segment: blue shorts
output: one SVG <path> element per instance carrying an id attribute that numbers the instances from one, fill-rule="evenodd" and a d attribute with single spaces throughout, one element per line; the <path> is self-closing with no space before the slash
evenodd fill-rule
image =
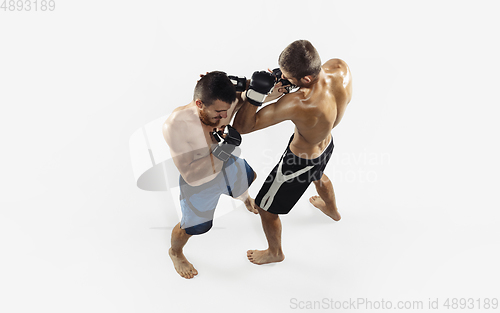
<path id="1" fill-rule="evenodd" d="M 232 196 L 234 198 L 238 197 L 246 191 L 254 180 L 254 171 L 245 160 L 232 155 L 224 165 L 222 171 L 212 180 L 199 186 L 192 186 L 186 183 L 181 175 L 179 179 L 180 189 L 180 202 L 182 214 L 181 227 L 185 230 L 187 234 L 194 235 L 202 234 L 206 232 L 211 228 L 215 209 L 217 205 L 220 195 L 224 194 Z"/>

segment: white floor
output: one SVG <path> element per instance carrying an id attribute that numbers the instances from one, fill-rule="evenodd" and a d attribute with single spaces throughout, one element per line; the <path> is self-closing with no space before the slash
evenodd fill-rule
<path id="1" fill-rule="evenodd" d="M 282 3 L 184 2 L 174 8 L 161 1 L 136 2 L 58 2 L 54 12 L 0 11 L 1 60 L 0 81 L 0 134 L 3 145 L 0 169 L 0 312 L 184 312 L 396 311 L 434 312 L 457 308 L 466 300 L 469 312 L 486 311 L 500 298 L 500 235 L 498 124 L 500 54 L 497 39 L 498 22 L 495 2 L 359 2 L 321 1 L 306 7 L 299 1 Z M 280 264 L 257 266 L 246 260 L 246 250 L 267 248 L 259 217 L 247 212 L 242 205 L 217 219 L 210 233 L 190 239 L 184 252 L 200 273 L 194 280 L 182 279 L 175 271 L 167 254 L 171 229 L 178 221 L 170 193 L 137 189 L 130 160 L 129 138 L 137 129 L 189 102 L 198 74 L 217 69 L 249 77 L 253 71 L 275 66 L 278 55 L 287 44 L 303 37 L 315 44 L 323 60 L 338 57 L 349 63 L 354 78 L 354 97 L 341 124 L 334 131 L 335 151 L 326 173 L 333 179 L 342 221 L 334 223 L 306 201 L 314 192 L 312 186 L 289 215 L 282 217 L 285 260 Z M 249 190 L 254 197 L 276 158 L 281 154 L 294 127 L 287 123 L 244 136 L 242 150 L 259 177 Z"/>

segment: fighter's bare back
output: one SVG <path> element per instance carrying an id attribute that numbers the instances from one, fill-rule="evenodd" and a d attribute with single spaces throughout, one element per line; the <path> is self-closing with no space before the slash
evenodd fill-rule
<path id="1" fill-rule="evenodd" d="M 292 119 L 296 127 L 294 133 L 294 138 L 290 146 L 292 152 L 298 156 L 311 159 L 318 156 L 330 142 L 330 134 L 332 129 L 339 124 L 352 97 L 352 82 L 350 70 L 345 62 L 339 59 L 332 59 L 323 64 L 317 83 L 310 88 L 301 88 L 296 92 L 291 94 L 285 95 L 283 100 L 289 101 L 295 104 L 291 108 L 300 112 L 297 118 Z M 284 99 L 287 97 L 291 99 Z"/>

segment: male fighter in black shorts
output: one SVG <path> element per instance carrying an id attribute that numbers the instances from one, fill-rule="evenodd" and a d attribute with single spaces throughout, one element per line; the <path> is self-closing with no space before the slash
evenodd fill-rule
<path id="1" fill-rule="evenodd" d="M 249 250 L 246 257 L 255 264 L 262 264 L 282 261 L 284 257 L 281 245 L 281 224 L 278 214 L 287 214 L 305 191 L 310 183 L 314 183 L 319 196 L 310 197 L 310 202 L 331 218 L 337 221 L 341 218 L 336 205 L 332 183 L 323 172 L 333 150 L 332 130 L 341 120 L 352 95 L 352 86 L 350 70 L 345 62 L 339 59 L 332 59 L 321 65 L 319 54 L 308 40 L 297 40 L 284 49 L 278 60 L 282 76 L 277 78 L 285 79 L 300 88 L 295 92 L 284 95 L 275 103 L 268 105 L 257 111 L 272 88 L 282 87 L 283 82 L 276 83 L 276 76 L 264 71 L 254 73 L 247 94 L 247 100 L 238 112 L 233 125 L 240 133 L 244 134 L 268 127 L 286 120 L 291 120 L 296 126 L 287 148 L 276 167 L 272 171 L 255 199 L 255 203 L 261 217 L 263 227 L 269 246 L 267 250 Z"/>

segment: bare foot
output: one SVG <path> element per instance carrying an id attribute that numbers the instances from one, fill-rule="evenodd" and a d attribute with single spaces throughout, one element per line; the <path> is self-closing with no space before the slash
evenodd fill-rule
<path id="1" fill-rule="evenodd" d="M 255 201 L 251 197 L 247 197 L 244 201 L 244 203 L 246 207 L 248 210 L 249 211 L 255 214 L 258 214 L 258 210 L 255 207 Z"/>
<path id="2" fill-rule="evenodd" d="M 190 279 L 199 273 L 196 270 L 193 266 L 186 258 L 182 253 L 178 254 L 174 254 L 171 248 L 169 250 L 169 255 L 171 258 L 174 264 L 175 269 L 179 274 L 181 276 L 185 278 Z"/>
<path id="3" fill-rule="evenodd" d="M 338 221 L 342 218 L 337 209 L 338 208 L 332 207 L 328 207 L 320 196 L 314 196 L 309 199 L 310 203 L 319 209 L 325 214 L 333 219 L 333 220 Z"/>
<path id="4" fill-rule="evenodd" d="M 247 252 L 247 256 L 250 262 L 251 262 L 258 265 L 283 261 L 285 257 L 283 253 L 281 252 L 277 254 L 272 254 L 268 249 L 266 250 L 248 250 Z"/>

